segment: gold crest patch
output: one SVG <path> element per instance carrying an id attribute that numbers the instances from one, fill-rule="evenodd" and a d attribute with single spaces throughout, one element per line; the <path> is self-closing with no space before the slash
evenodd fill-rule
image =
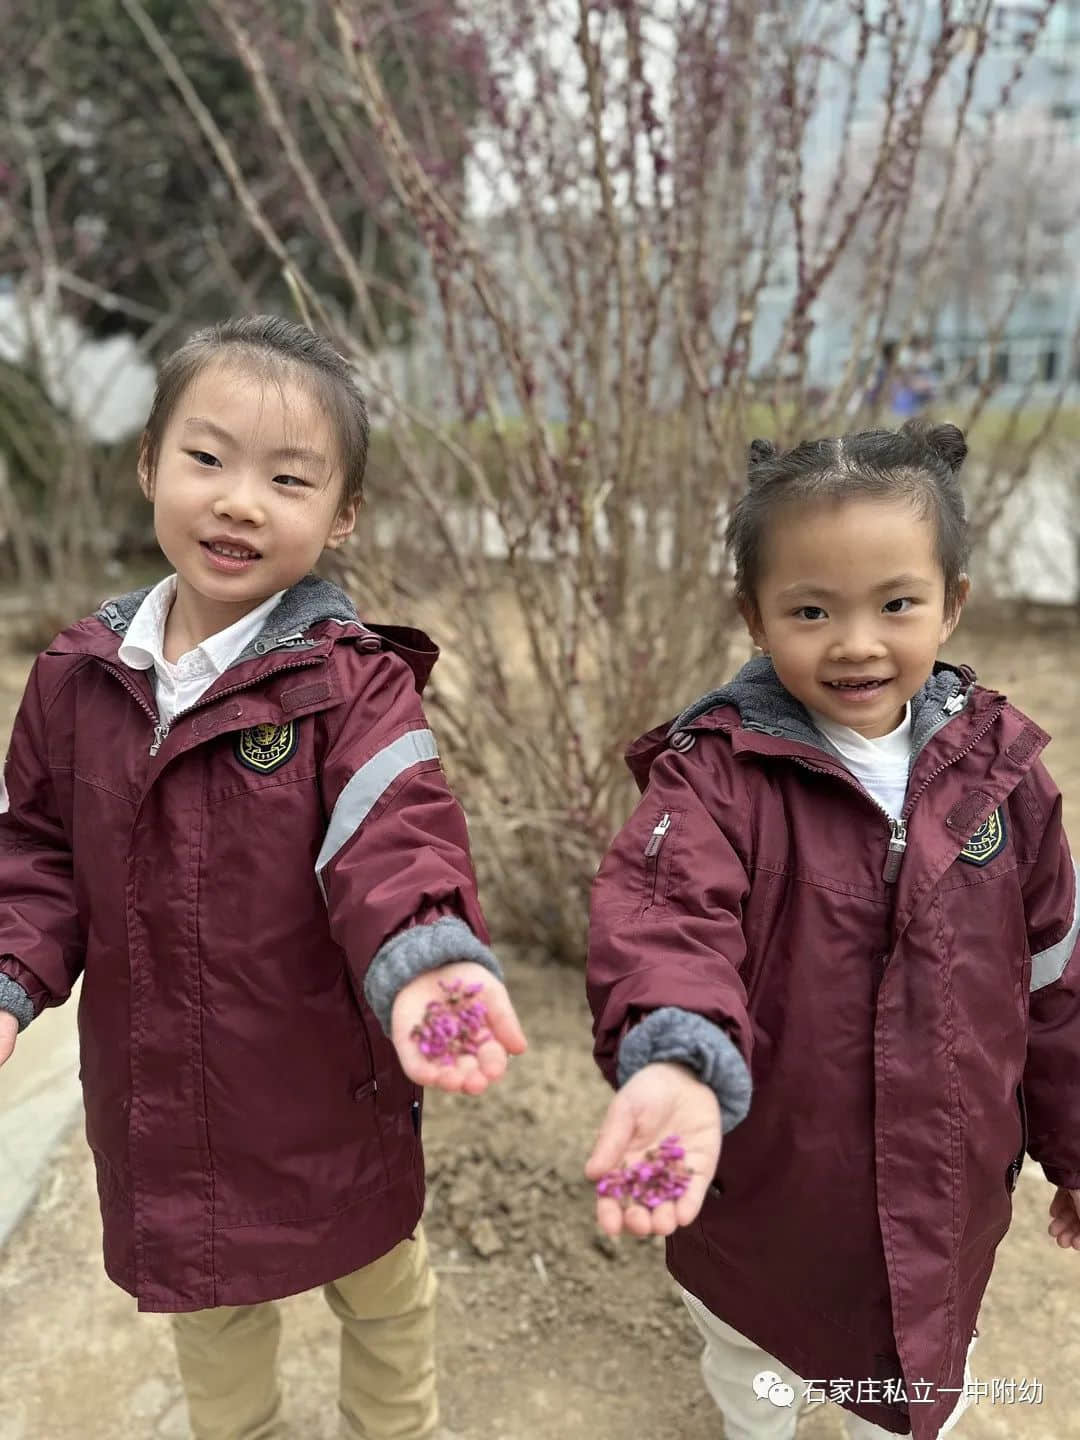
<path id="1" fill-rule="evenodd" d="M 241 731 L 237 736 L 235 744 L 235 753 L 238 760 L 247 768 L 261 774 L 271 773 L 289 760 L 297 750 L 298 736 L 296 723 L 291 721 L 282 725 L 260 724 Z"/>
<path id="2" fill-rule="evenodd" d="M 999 806 L 983 823 L 970 838 L 958 858 L 967 863 L 981 867 L 986 865 L 998 855 L 1005 847 L 1007 840 L 1006 826 L 1003 812 Z"/>

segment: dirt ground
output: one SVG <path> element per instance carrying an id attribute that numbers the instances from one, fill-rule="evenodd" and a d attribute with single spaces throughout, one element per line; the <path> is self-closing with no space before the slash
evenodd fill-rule
<path id="1" fill-rule="evenodd" d="M 599 1239 L 581 1166 L 608 1097 L 591 1063 L 588 1021 L 579 976 L 530 955 L 508 956 L 509 980 L 532 1044 L 529 1054 L 514 1062 L 506 1083 L 476 1103 L 434 1095 L 424 1118 L 431 1190 L 427 1226 L 440 1279 L 440 1352 L 445 1419 L 466 1440 L 719 1440 L 723 1429 L 700 1384 L 695 1335 L 665 1275 L 661 1246 Z M 0 1440 L 181 1440 L 187 1433 L 165 1317 L 136 1315 L 133 1302 L 105 1281 L 100 1265 L 98 1217 L 89 1158 L 77 1128 L 52 1159 L 38 1200 L 0 1257 Z M 972 1440 L 1075 1440 L 1080 1431 L 1080 1255 L 1059 1253 L 1044 1234 L 1051 1189 L 1029 1164 L 1016 1192 L 1015 1215 L 983 1311 L 974 1368 L 979 1378 L 1040 1382 L 1041 1404 L 978 1403 L 958 1432 Z M 969 623 L 955 652 L 976 665 L 984 681 L 1005 690 L 1058 737 L 1047 755 L 1080 835 L 1080 680 L 1074 628 Z M 329 1440 L 334 1434 L 335 1335 L 322 1299 L 307 1295 L 286 1303 L 282 1365 L 293 1432 L 304 1440 Z M 818 1405 L 802 1415 L 799 1440 L 839 1438 L 839 1411 Z M 16 698 L 25 664 L 15 660 L 0 666 L 0 700 Z"/>

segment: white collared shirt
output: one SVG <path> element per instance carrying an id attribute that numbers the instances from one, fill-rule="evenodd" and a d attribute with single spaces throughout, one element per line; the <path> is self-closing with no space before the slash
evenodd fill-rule
<path id="1" fill-rule="evenodd" d="M 810 711 L 814 724 L 839 755 L 850 772 L 895 821 L 900 818 L 906 796 L 910 765 L 912 726 L 910 701 L 900 725 L 887 735 L 872 739 L 863 736 L 853 729 L 831 721 L 819 713 Z"/>
<path id="2" fill-rule="evenodd" d="M 194 705 L 263 628 L 265 620 L 284 595 L 284 590 L 277 592 L 229 627 L 207 638 L 196 648 L 181 655 L 175 664 L 165 658 L 163 649 L 165 625 L 176 594 L 176 577 L 174 573 L 161 581 L 146 595 L 131 621 L 118 653 L 119 660 L 131 669 L 151 670 L 161 725 L 168 726 L 178 714 Z"/>

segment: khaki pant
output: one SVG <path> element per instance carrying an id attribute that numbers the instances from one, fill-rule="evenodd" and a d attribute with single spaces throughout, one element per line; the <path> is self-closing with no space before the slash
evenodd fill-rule
<path id="1" fill-rule="evenodd" d="M 343 1435 L 351 1440 L 428 1440 L 438 1425 L 434 1352 L 436 1282 L 422 1229 L 366 1268 L 324 1287 L 325 1299 L 342 1324 L 339 1403 Z M 172 1316 L 177 1354 L 195 1440 L 286 1440 L 275 1364 L 281 1323 L 275 1303 L 244 1307 L 224 1307 Z"/>
<path id="2" fill-rule="evenodd" d="M 705 1343 L 701 1364 L 706 1388 L 723 1415 L 725 1440 L 794 1440 L 800 1410 L 805 1394 L 804 1380 L 713 1314 L 693 1295 L 682 1289 L 682 1297 Z M 794 1392 L 792 1404 L 776 1405 L 755 1392 L 754 1379 L 768 1371 Z M 876 1440 L 891 1433 L 850 1412 L 842 1412 L 849 1440 Z M 951 1430 L 970 1403 L 970 1370 L 965 1366 L 965 1390 L 940 1431 L 939 1437 Z"/>

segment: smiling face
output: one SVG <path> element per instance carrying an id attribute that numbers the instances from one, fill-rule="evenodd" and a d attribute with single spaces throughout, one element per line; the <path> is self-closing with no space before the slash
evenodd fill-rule
<path id="1" fill-rule="evenodd" d="M 352 531 L 356 518 L 356 504 L 343 504 L 343 476 L 337 441 L 328 418 L 301 380 L 284 376 L 268 380 L 238 366 L 215 362 L 202 370 L 180 398 L 164 432 L 153 476 L 141 462 L 140 483 L 153 502 L 156 538 L 178 577 L 175 610 L 187 640 L 193 645 L 233 623 L 277 591 L 290 587 L 311 570 L 325 548 L 339 546 Z"/>
<path id="2" fill-rule="evenodd" d="M 852 500 L 797 503 L 778 507 L 770 522 L 754 604 L 743 611 L 754 640 L 770 656 L 781 683 L 803 705 L 872 739 L 887 734 L 901 722 L 906 704 L 928 679 L 940 647 L 954 629 L 968 586 L 964 580 L 956 605 L 946 609 L 944 573 L 938 556 L 934 524 L 906 501 L 861 498 Z"/>

